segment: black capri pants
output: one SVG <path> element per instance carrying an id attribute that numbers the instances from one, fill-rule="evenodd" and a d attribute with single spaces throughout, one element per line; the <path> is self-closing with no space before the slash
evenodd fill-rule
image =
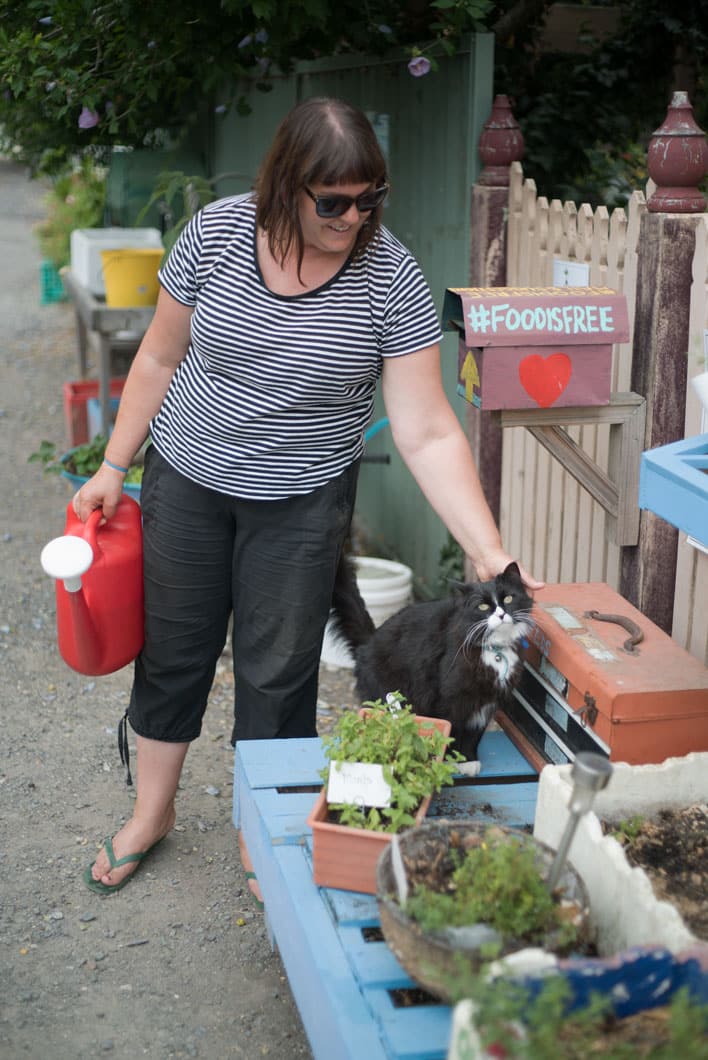
<path id="1" fill-rule="evenodd" d="M 148 448 L 141 495 L 143 519 L 145 602 L 145 644 L 136 662 L 128 717 L 133 730 L 142 737 L 169 742 L 190 742 L 198 736 L 218 660 L 223 650 L 232 611 L 235 690 L 235 721 L 232 740 L 315 736 L 318 674 L 324 628 L 329 614 L 336 568 L 351 524 L 359 465 L 357 461 L 332 481 L 310 493 L 268 502 L 238 499 L 198 485 L 175 470 L 152 446 Z"/>

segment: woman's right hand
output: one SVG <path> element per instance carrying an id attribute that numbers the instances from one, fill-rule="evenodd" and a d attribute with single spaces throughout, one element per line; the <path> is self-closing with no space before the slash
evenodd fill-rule
<path id="1" fill-rule="evenodd" d="M 81 487 L 74 496 L 72 503 L 74 511 L 80 520 L 85 523 L 93 511 L 98 508 L 102 508 L 104 519 L 109 519 L 114 515 L 121 497 L 125 474 L 104 463 L 92 477 L 85 483 Z"/>

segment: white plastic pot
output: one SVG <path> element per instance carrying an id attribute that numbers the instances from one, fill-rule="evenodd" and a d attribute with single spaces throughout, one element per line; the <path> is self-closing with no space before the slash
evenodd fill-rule
<path id="1" fill-rule="evenodd" d="M 404 564 L 384 559 L 357 555 L 354 559 L 357 571 L 357 585 L 373 621 L 376 627 L 412 601 L 412 570 Z M 347 646 L 338 638 L 333 635 L 330 622 L 325 629 L 321 661 L 331 666 L 353 668 L 354 660 Z"/>

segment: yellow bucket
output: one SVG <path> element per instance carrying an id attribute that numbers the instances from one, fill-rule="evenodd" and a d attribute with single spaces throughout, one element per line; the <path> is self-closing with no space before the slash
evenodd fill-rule
<path id="1" fill-rule="evenodd" d="M 107 307 L 129 307 L 150 306 L 156 304 L 159 291 L 157 273 L 165 251 L 160 248 L 122 248 L 101 251 Z"/>

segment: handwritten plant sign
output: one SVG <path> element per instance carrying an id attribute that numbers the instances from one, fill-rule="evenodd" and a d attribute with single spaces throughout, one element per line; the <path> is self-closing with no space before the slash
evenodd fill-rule
<path id="1" fill-rule="evenodd" d="M 458 392 L 469 402 L 482 409 L 493 409 L 604 405 L 610 402 L 612 355 L 612 344 L 629 340 L 629 324 L 625 297 L 610 289 L 585 287 L 503 288 L 447 288 L 443 310 L 444 328 L 460 333 L 458 357 Z"/>

